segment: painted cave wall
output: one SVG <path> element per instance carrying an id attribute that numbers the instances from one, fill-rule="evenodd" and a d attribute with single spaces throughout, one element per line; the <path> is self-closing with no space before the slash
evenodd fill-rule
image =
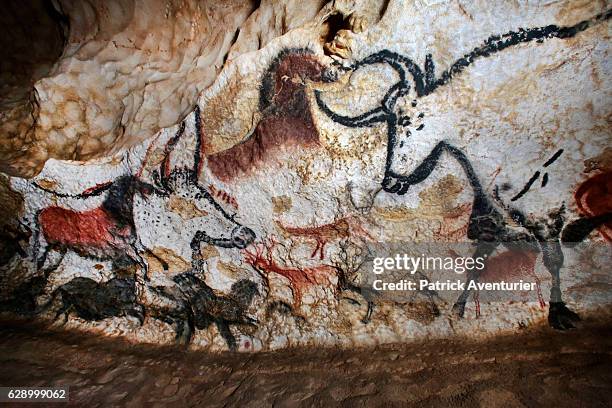
<path id="1" fill-rule="evenodd" d="M 6 154 L 0 184 L 2 232 L 0 310 L 3 316 L 41 319 L 49 324 L 160 344 L 178 343 L 211 350 L 265 350 L 296 346 L 356 346 L 448 336 L 485 336 L 544 323 L 562 331 L 606 312 L 612 302 L 612 278 L 609 273 L 612 226 L 610 122 L 610 11 L 607 2 L 528 2 L 348 1 L 300 5 L 288 1 L 287 23 L 277 27 L 281 11 L 270 3 L 210 11 L 208 27 L 188 34 L 217 42 L 191 42 L 166 62 L 164 75 L 151 71 L 136 79 L 128 70 L 111 78 L 103 59 L 121 62 L 108 39 L 121 34 L 125 43 L 139 38 L 132 23 L 119 24 L 94 50 L 65 52 L 54 70 L 34 84 L 40 98 L 34 139 L 22 139 L 47 150 L 39 156 Z M 409 251 L 423 255 L 425 247 L 449 259 L 483 255 L 488 264 L 478 281 L 532 281 L 538 288 L 495 299 L 482 291 L 440 292 L 429 288 L 391 297 L 372 288 L 373 258 Z M 424 270 L 410 279 L 476 278 L 469 273 L 437 276 Z M 99 100 L 99 118 L 87 108 L 69 113 L 68 99 L 82 107 Z M 200 9 L 176 10 L 176 21 L 194 19 Z M 232 27 L 216 27 L 212 12 L 220 12 Z M 101 78 L 112 84 L 112 94 L 97 93 Z M 206 72 L 203 56 L 218 65 Z M 135 6 L 133 21 L 147 11 Z M 75 128 L 85 136 L 71 139 Z M 139 86 L 151 79 L 151 90 Z M 100 136 L 88 139 L 88 128 Z"/>

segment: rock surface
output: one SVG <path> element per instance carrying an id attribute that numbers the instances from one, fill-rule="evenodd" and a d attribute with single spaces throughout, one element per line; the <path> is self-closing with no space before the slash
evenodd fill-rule
<path id="1" fill-rule="evenodd" d="M 12 57 L 3 71 L 8 87 L 3 88 L 0 109 L 0 170 L 16 175 L 30 177 L 38 173 L 48 158 L 71 160 L 85 160 L 107 156 L 149 138 L 159 130 L 176 124 L 192 110 L 199 94 L 213 83 L 229 57 L 264 46 L 267 42 L 313 17 L 321 7 L 316 1 L 298 6 L 290 2 L 263 1 L 259 6 L 247 0 L 225 1 L 166 1 L 113 0 L 60 1 L 49 4 L 50 10 L 44 10 L 39 1 L 9 2 L 9 11 L 6 15 L 9 35 L 4 39 Z M 22 27 L 32 25 L 39 28 L 32 33 L 22 33 Z M 42 50 L 31 50 L 29 39 Z M 253 39 L 258 39 L 257 47 L 253 45 Z"/>
<path id="2" fill-rule="evenodd" d="M 11 233 L 0 271 L 3 311 L 56 320 L 54 324 L 159 344 L 181 343 L 204 349 L 254 351 L 300 346 L 359 346 L 463 335 L 477 337 L 518 330 L 545 320 L 559 330 L 576 326 L 579 314 L 594 313 L 612 304 L 612 282 L 609 275 L 611 225 L 610 166 L 609 11 L 600 3 L 573 1 L 514 5 L 475 1 L 470 3 L 339 1 L 331 3 L 292 3 L 262 2 L 260 7 L 186 3 L 182 9 L 151 2 L 145 16 L 168 15 L 167 19 L 140 20 L 140 7 L 120 26 L 107 27 L 114 36 L 88 37 L 85 28 L 71 30 L 73 48 L 38 86 L 61 83 L 67 90 L 52 94 L 63 100 L 77 91 L 78 99 L 102 98 L 103 102 L 85 105 L 74 121 L 54 111 L 62 102 L 43 103 L 33 133 L 50 121 L 62 121 L 57 137 L 42 131 L 40 139 L 51 140 L 64 159 L 101 157 L 84 162 L 50 159 L 33 179 L 10 177 L 0 192 L 7 197 Z M 455 265 L 468 257 L 488 259 L 479 283 L 531 282 L 530 289 L 504 293 L 423 288 L 406 292 L 378 291 L 373 280 L 470 281 L 476 273 L 425 267 L 417 274 L 373 273 L 378 258 L 400 253 L 423 258 L 429 253 Z M 36 173 L 49 154 L 45 153 L 23 168 L 22 175 Z M 71 126 L 87 126 L 87 138 L 70 139 Z M 92 154 L 76 149 L 79 143 L 92 143 Z M 98 87 L 115 86 L 118 94 L 96 92 Z M 133 38 L 141 38 L 137 51 L 125 45 Z M 164 45 L 176 51 L 170 59 L 162 55 Z M 35 149 L 13 163 L 29 162 Z M 218 25 L 215 12 L 229 19 Z M 157 27 L 144 36 L 148 23 Z"/>

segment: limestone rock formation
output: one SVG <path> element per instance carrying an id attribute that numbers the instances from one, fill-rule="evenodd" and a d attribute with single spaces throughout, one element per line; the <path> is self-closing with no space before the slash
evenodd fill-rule
<path id="1" fill-rule="evenodd" d="M 162 129 L 176 124 L 192 109 L 200 92 L 212 84 L 229 57 L 263 46 L 272 39 L 311 19 L 322 6 L 316 2 L 298 5 L 294 2 L 264 2 L 258 6 L 247 0 L 225 1 L 160 1 L 154 0 L 68 1 L 45 1 L 8 2 L 4 16 L 7 35 L 3 37 L 3 48 L 9 50 L 3 69 L 3 86 L 0 104 L 0 155 L 2 170 L 11 174 L 30 177 L 38 173 L 48 158 L 82 161 L 110 155 L 144 140 Z"/>

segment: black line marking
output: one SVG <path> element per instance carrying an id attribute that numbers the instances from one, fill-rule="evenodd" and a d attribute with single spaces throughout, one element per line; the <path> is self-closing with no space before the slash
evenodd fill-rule
<path id="1" fill-rule="evenodd" d="M 406 80 L 406 69 L 412 76 L 418 97 L 425 96 L 433 92 L 439 87 L 448 83 L 454 75 L 460 73 L 479 58 L 488 57 L 497 52 L 502 51 L 512 46 L 537 40 L 543 40 L 553 38 L 559 38 L 563 39 L 570 38 L 598 23 L 609 19 L 612 14 L 612 9 L 604 12 L 591 19 L 583 21 L 575 25 L 562 27 L 555 25 L 526 29 L 520 28 L 516 31 L 511 31 L 501 35 L 493 35 L 484 41 L 483 45 L 474 49 L 460 58 L 447 70 L 443 72 L 439 78 L 435 80 L 435 65 L 430 54 L 426 55 L 424 70 L 420 68 L 413 60 L 388 50 L 383 50 L 369 56 L 353 65 L 351 69 L 355 70 L 362 66 L 380 63 L 386 63 L 392 66 L 400 76 L 399 84 L 406 88 L 405 94 L 407 94 L 410 86 Z M 322 103 L 317 92 L 317 101 L 323 110 Z M 381 105 L 387 105 L 384 101 Z"/>
<path id="2" fill-rule="evenodd" d="M 54 195 L 55 196 L 63 198 L 68 198 L 85 199 L 83 198 L 98 196 L 112 187 L 113 181 L 104 183 L 99 187 L 93 189 L 86 193 L 81 193 L 73 194 L 57 192 L 46 188 L 42 186 L 35 182 L 32 182 L 32 185 L 41 190 Z"/>
<path id="3" fill-rule="evenodd" d="M 549 180 L 548 172 L 547 174 L 546 172 L 543 176 L 542 183 L 541 182 L 541 187 L 545 187 L 547 184 Z"/>
<path id="4" fill-rule="evenodd" d="M 564 149 L 559 149 L 549 160 L 545 162 L 543 166 L 546 167 L 547 167 L 556 161 L 561 155 L 564 151 Z"/>
<path id="5" fill-rule="evenodd" d="M 521 191 L 511 199 L 511 201 L 515 201 L 522 197 L 525 193 L 527 193 L 533 184 L 538 178 L 540 176 L 540 172 L 536 170 L 536 172 L 528 181 Z"/>
<path id="6" fill-rule="evenodd" d="M 543 40 L 553 38 L 559 38 L 564 39 L 573 37 L 579 33 L 600 22 L 609 19 L 612 14 L 612 9 L 598 15 L 591 19 L 585 20 L 573 26 L 560 27 L 556 25 L 549 25 L 542 27 L 527 29 L 520 28 L 516 31 L 511 31 L 502 35 L 494 35 L 485 40 L 483 45 L 466 54 L 458 60 L 446 71 L 441 76 L 435 83 L 429 83 L 427 88 L 430 93 L 438 87 L 449 82 L 452 76 L 462 71 L 477 59 L 483 57 L 488 57 L 495 53 L 515 45 L 523 43 L 527 43 L 536 40 Z"/>
<path id="7" fill-rule="evenodd" d="M 521 29 L 501 35 L 494 35 L 488 38 L 481 47 L 477 47 L 457 61 L 437 79 L 435 79 L 435 66 L 431 56 L 427 54 L 424 69 L 422 69 L 411 59 L 388 50 L 382 50 L 363 59 L 352 65 L 350 69 L 354 71 L 363 66 L 375 64 L 388 64 L 398 73 L 399 81 L 392 85 L 377 107 L 363 114 L 353 117 L 341 115 L 331 110 L 322 99 L 321 91 L 315 90 L 316 102 L 321 110 L 334 121 L 348 127 L 369 127 L 386 122 L 388 126 L 388 142 L 385 172 L 385 179 L 389 179 L 391 175 L 392 157 L 396 144 L 398 116 L 393 110 L 397 101 L 401 96 L 408 95 L 411 85 L 407 77 L 408 72 L 412 77 L 417 98 L 431 93 L 439 87 L 449 82 L 454 75 L 461 72 L 479 58 L 486 57 L 517 44 L 552 38 L 569 38 L 600 22 L 610 18 L 612 12 L 610 10 L 570 27 L 560 27 L 553 25 L 529 29 Z M 397 191 L 406 192 L 403 188 Z"/>
<path id="8" fill-rule="evenodd" d="M 400 97 L 408 94 L 413 83 L 417 98 L 431 93 L 441 86 L 449 83 L 453 76 L 463 71 L 477 59 L 489 56 L 512 46 L 533 41 L 540 43 L 549 38 L 569 38 L 600 22 L 610 18 L 612 11 L 608 11 L 569 27 L 560 27 L 553 25 L 529 29 L 520 28 L 502 35 L 494 35 L 485 40 L 483 45 L 472 50 L 454 63 L 436 79 L 434 63 L 431 54 L 426 55 L 424 69 L 420 68 L 413 60 L 388 50 L 382 50 L 352 65 L 349 69 L 356 70 L 363 65 L 386 64 L 395 70 L 399 77 L 399 81 L 392 85 L 377 107 L 355 117 L 340 115 L 330 109 L 322 99 L 320 91 L 315 91 L 316 100 L 320 109 L 334 121 L 348 127 L 370 127 L 378 123 L 387 122 L 388 142 L 383 189 L 390 193 L 404 195 L 410 186 L 421 182 L 430 175 L 436 166 L 441 154 L 446 151 L 460 163 L 470 182 L 474 195 L 474 200 L 467 235 L 468 239 L 475 240 L 478 244 L 475 254 L 488 255 L 504 240 L 508 240 L 510 232 L 501 215 L 493 205 L 481 185 L 471 163 L 462 151 L 445 142 L 440 142 L 410 175 L 395 174 L 392 169 L 393 155 L 397 142 L 397 126 L 403 115 L 395 113 L 394 107 Z M 550 326 L 560 329 L 568 328 L 573 326 L 559 323 L 564 315 L 578 318 L 576 314 L 567 309 L 561 299 L 559 270 L 563 263 L 563 259 L 558 236 L 554 236 L 555 242 L 548 242 L 548 237 L 542 236 L 537 228 L 527 225 L 531 238 L 537 240 L 543 256 L 543 262 L 553 278 L 553 286 L 551 290 L 551 305 L 548 318 Z M 462 317 L 470 290 L 465 290 L 454 305 L 453 309 Z M 515 201 L 527 192 L 540 175 L 539 170 L 511 201 Z M 518 211 L 513 211 L 514 217 L 526 221 L 525 217 Z M 412 84 L 407 81 L 407 71 L 412 77 Z M 477 281 L 479 276 L 475 275 L 469 278 Z M 556 161 L 562 150 L 553 156 Z M 543 185 L 547 183 L 548 178 L 546 174 Z M 416 106 L 416 98 L 411 105 Z M 555 160 L 551 159 L 546 165 L 550 164 Z"/>
<path id="9" fill-rule="evenodd" d="M 561 242 L 566 246 L 571 247 L 587 238 L 590 233 L 595 229 L 603 225 L 604 224 L 612 222 L 612 213 L 608 212 L 600 215 L 587 218 L 580 218 L 569 223 L 563 230 L 561 237 Z"/>
<path id="10" fill-rule="evenodd" d="M 202 154 L 201 147 L 202 142 L 201 125 L 200 108 L 197 103 L 194 110 L 194 122 L 196 138 L 196 142 L 194 156 L 194 166 L 193 170 L 195 179 L 197 180 L 201 169 L 202 161 L 201 152 Z"/>

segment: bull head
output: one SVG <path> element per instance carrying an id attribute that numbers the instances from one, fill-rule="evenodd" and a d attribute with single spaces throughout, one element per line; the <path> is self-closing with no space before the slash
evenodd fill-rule
<path id="1" fill-rule="evenodd" d="M 152 172 L 152 177 L 156 186 L 168 196 L 171 200 L 177 197 L 187 203 L 190 208 L 207 219 L 197 231 L 196 236 L 198 241 L 225 248 L 236 248 L 243 249 L 255 240 L 256 236 L 252 230 L 235 221 L 235 214 L 229 214 L 223 206 L 217 202 L 211 193 L 199 183 L 199 179 L 203 163 L 203 156 L 200 108 L 196 106 L 194 110 L 193 132 L 189 131 L 185 121 L 180 124 L 175 134 L 169 138 L 164 147 L 162 160 L 158 168 Z M 195 144 L 185 137 L 190 134 L 195 135 Z M 189 153 L 192 145 L 193 152 Z M 176 149 L 180 146 L 185 148 Z M 210 218 L 214 218 L 214 223 Z"/>

